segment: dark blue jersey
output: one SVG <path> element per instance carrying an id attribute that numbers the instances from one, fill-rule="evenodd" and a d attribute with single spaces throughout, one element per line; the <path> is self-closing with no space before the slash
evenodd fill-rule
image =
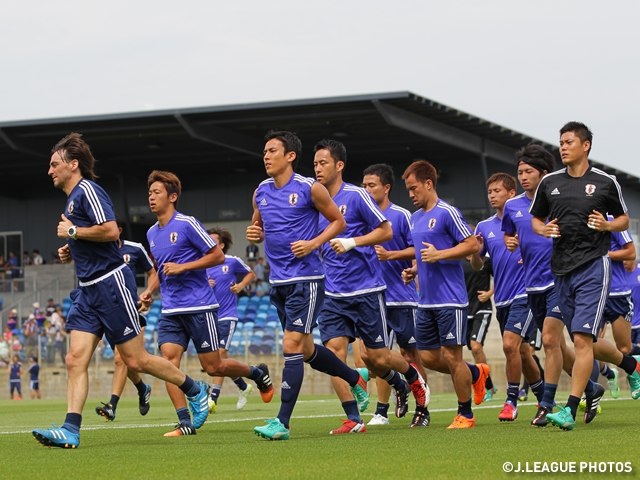
<path id="1" fill-rule="evenodd" d="M 209 278 L 215 281 L 214 290 L 215 294 L 220 306 L 218 313 L 218 321 L 233 320 L 238 320 L 237 305 L 237 295 L 231 291 L 231 285 L 237 283 L 238 277 L 243 277 L 252 271 L 239 257 L 226 255 L 223 263 L 207 269 L 206 271 Z"/>
<path id="2" fill-rule="evenodd" d="M 145 273 L 154 268 L 153 262 L 142 244 L 125 240 L 123 240 L 120 248 L 120 252 L 124 261 L 133 272 L 134 276 L 139 273 Z"/>
<path id="3" fill-rule="evenodd" d="M 30 380 L 33 381 L 38 381 L 39 371 L 40 371 L 40 367 L 38 363 L 32 363 L 29 368 Z"/>

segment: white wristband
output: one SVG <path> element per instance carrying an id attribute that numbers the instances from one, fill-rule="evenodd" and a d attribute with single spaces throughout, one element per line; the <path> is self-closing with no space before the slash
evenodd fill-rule
<path id="1" fill-rule="evenodd" d="M 355 238 L 335 238 L 335 240 L 339 241 L 342 245 L 346 252 L 356 247 L 356 243 L 354 239 Z"/>

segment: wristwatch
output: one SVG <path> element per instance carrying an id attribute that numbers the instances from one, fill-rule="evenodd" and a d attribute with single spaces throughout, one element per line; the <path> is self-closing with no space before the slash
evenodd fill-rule
<path id="1" fill-rule="evenodd" d="M 69 238 L 76 239 L 77 229 L 78 228 L 74 225 L 73 225 L 68 229 L 67 233 Z"/>

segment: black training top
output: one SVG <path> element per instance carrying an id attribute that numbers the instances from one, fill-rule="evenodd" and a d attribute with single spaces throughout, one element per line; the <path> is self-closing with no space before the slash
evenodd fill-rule
<path id="1" fill-rule="evenodd" d="M 480 302 L 478 298 L 478 291 L 488 291 L 491 287 L 490 282 L 490 278 L 493 274 L 490 257 L 484 257 L 484 265 L 482 269 L 476 271 L 473 268 L 470 261 L 465 258 L 462 262 L 469 302 L 468 311 L 468 317 L 474 316 L 480 311 L 492 311 L 492 303 L 490 299 L 485 302 Z"/>
<path id="2" fill-rule="evenodd" d="M 591 166 L 582 177 L 571 177 L 565 168 L 546 175 L 539 184 L 529 211 L 534 217 L 552 220 L 557 218 L 561 237 L 553 240 L 553 252 L 551 260 L 551 268 L 554 274 L 563 275 L 588 262 L 607 254 L 611 247 L 610 232 L 599 232 L 588 227 L 588 217 L 595 210 L 599 212 L 606 218 L 608 213 L 616 217 L 627 212 L 620 186 L 613 176 Z"/>

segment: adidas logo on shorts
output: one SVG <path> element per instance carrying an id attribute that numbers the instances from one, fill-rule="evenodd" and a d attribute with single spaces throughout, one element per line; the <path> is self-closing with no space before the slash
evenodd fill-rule
<path id="1" fill-rule="evenodd" d="M 552 312 L 557 313 L 561 313 L 559 308 L 560 307 L 556 306 L 552 309 Z"/>
<path id="2" fill-rule="evenodd" d="M 590 323 L 587 323 L 583 325 L 583 328 L 593 328 L 588 324 Z"/>
<path id="3" fill-rule="evenodd" d="M 201 348 L 206 348 L 210 347 L 210 345 L 206 340 L 202 343 Z"/>
<path id="4" fill-rule="evenodd" d="M 382 342 L 383 340 L 381 336 L 379 335 L 375 340 L 375 342 Z"/>
<path id="5" fill-rule="evenodd" d="M 519 322 L 515 324 L 514 327 L 514 328 L 521 329 L 522 329 L 522 326 L 520 322 Z"/>
<path id="6" fill-rule="evenodd" d="M 300 318 L 296 320 L 293 323 L 293 325 L 299 326 L 303 326 L 303 324 Z"/>
<path id="7" fill-rule="evenodd" d="M 125 335 L 125 336 L 130 334 L 134 331 L 131 328 L 127 327 L 126 327 L 124 331 L 123 335 Z"/>
<path id="8" fill-rule="evenodd" d="M 408 343 L 416 343 L 416 341 L 414 337 L 413 336 L 409 339 Z"/>
<path id="9" fill-rule="evenodd" d="M 454 335 L 453 335 L 450 331 L 446 337 L 447 340 L 455 339 Z"/>
<path id="10" fill-rule="evenodd" d="M 281 388 L 284 389 L 291 389 L 291 388 L 286 381 L 283 381 L 281 385 Z"/>

